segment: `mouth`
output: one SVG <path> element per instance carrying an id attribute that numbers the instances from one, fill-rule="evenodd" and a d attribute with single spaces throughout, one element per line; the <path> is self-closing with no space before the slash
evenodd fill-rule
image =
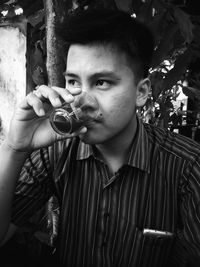
<path id="1" fill-rule="evenodd" d="M 91 120 L 84 123 L 84 126 L 87 128 L 92 128 L 96 126 L 101 123 L 102 123 L 102 119 L 93 119 L 95 120 Z"/>
<path id="2" fill-rule="evenodd" d="M 85 127 L 88 128 L 92 128 L 97 122 L 93 120 L 94 121 L 89 121 L 84 124 Z"/>

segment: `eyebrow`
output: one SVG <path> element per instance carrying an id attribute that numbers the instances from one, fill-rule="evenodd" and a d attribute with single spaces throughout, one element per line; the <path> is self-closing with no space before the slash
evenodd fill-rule
<path id="1" fill-rule="evenodd" d="M 110 71 L 103 71 L 101 72 L 97 72 L 91 75 L 92 78 L 107 77 L 114 78 L 112 79 L 120 80 L 120 79 L 114 72 Z M 62 74 L 66 77 L 67 76 L 73 78 L 79 78 L 79 76 L 78 75 L 71 72 L 66 71 Z"/>
<path id="2" fill-rule="evenodd" d="M 63 76 L 67 76 L 71 77 L 76 78 L 79 76 L 77 75 L 76 74 L 65 71 L 63 72 Z"/>

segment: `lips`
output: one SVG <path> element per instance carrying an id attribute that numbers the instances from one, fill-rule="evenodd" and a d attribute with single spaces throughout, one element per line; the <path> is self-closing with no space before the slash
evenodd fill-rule
<path id="1" fill-rule="evenodd" d="M 85 123 L 84 124 L 85 127 L 90 128 L 94 127 L 95 125 L 101 123 L 103 120 L 103 118 L 99 118 L 92 120 L 88 121 Z"/>
<path id="2" fill-rule="evenodd" d="M 91 121 L 89 121 L 85 123 L 84 124 L 85 127 L 87 128 L 91 128 L 98 122 L 95 120 Z"/>

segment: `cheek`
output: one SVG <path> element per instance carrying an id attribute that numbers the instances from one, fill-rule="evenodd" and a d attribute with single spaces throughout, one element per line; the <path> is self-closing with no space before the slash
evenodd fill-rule
<path id="1" fill-rule="evenodd" d="M 112 98 L 107 104 L 105 108 L 106 116 L 107 116 L 106 120 L 109 120 L 112 124 L 117 122 L 118 121 L 126 122 L 128 120 L 132 117 L 135 110 L 134 96 L 125 96 L 120 95 L 116 96 L 116 95 L 112 97 Z"/>

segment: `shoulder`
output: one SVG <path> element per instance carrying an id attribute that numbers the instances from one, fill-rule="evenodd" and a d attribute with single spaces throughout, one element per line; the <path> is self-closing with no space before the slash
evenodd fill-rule
<path id="1" fill-rule="evenodd" d="M 190 138 L 184 136 L 170 131 L 166 129 L 155 126 L 148 124 L 144 124 L 145 129 L 147 132 L 149 141 L 155 146 L 157 146 L 159 150 L 161 150 L 166 153 L 173 154 L 178 157 L 182 158 L 186 160 L 193 161 L 200 155 L 200 144 Z"/>

